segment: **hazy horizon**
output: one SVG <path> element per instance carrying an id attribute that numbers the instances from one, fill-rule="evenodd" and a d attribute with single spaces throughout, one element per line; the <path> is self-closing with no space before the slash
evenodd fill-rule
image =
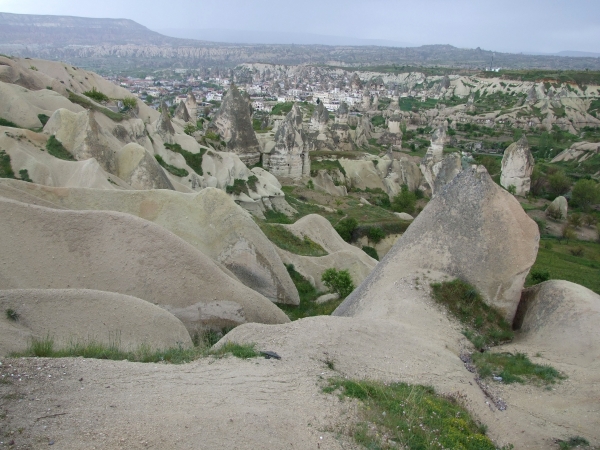
<path id="1" fill-rule="evenodd" d="M 517 1 L 507 0 L 500 6 L 495 2 L 484 0 L 458 0 L 451 3 L 443 0 L 424 0 L 417 5 L 408 1 L 374 0 L 365 2 L 354 0 L 306 1 L 300 6 L 283 1 L 274 6 L 253 0 L 223 0 L 219 3 L 184 0 L 173 0 L 165 7 L 163 2 L 147 1 L 118 2 L 114 0 L 95 2 L 84 0 L 75 3 L 64 0 L 41 2 L 37 0 L 0 0 L 0 11 L 9 13 L 63 15 L 87 17 L 131 19 L 155 31 L 174 37 L 184 37 L 220 41 L 258 43 L 307 43 L 339 45 L 376 45 L 413 46 L 447 44 L 462 48 L 481 48 L 498 52 L 552 54 L 567 51 L 600 54 L 600 2 L 589 0 L 573 0 L 566 4 L 544 0 Z"/>

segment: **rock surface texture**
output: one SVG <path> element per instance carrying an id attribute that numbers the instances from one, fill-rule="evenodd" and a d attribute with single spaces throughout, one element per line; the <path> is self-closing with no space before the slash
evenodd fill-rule
<path id="1" fill-rule="evenodd" d="M 546 214 L 554 218 L 563 219 L 567 219 L 568 205 L 567 199 L 563 196 L 557 196 L 552 202 L 546 209 Z"/>
<path id="2" fill-rule="evenodd" d="M 496 185 L 482 165 L 463 171 L 433 199 L 412 223 L 395 245 L 358 289 L 353 292 L 335 311 L 336 315 L 355 316 L 372 310 L 384 315 L 393 305 L 380 301 L 380 291 L 387 289 L 398 278 L 413 272 L 417 268 L 438 271 L 464 280 L 477 288 L 487 303 L 500 309 L 511 323 L 519 302 L 521 290 L 527 275 L 536 258 L 539 242 L 539 232 L 536 223 L 528 217 L 514 197 Z"/>
<path id="3" fill-rule="evenodd" d="M 445 156 L 443 152 L 446 135 L 444 127 L 438 127 L 432 136 L 431 145 L 426 154 L 421 162 L 420 168 L 426 181 L 430 188 L 432 197 L 439 193 L 445 185 L 452 181 L 457 174 L 462 170 L 461 159 L 460 154 L 456 153 L 449 154 Z"/>
<path id="4" fill-rule="evenodd" d="M 515 186 L 515 195 L 524 196 L 529 193 L 531 181 L 530 177 L 533 171 L 534 163 L 534 159 L 530 151 L 527 139 L 525 135 L 517 142 L 512 144 L 505 150 L 502 162 L 502 168 L 500 184 L 507 189 L 512 186 Z"/>

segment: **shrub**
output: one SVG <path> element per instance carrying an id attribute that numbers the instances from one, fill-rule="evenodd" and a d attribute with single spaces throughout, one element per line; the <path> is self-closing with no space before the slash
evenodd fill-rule
<path id="1" fill-rule="evenodd" d="M 357 226 L 358 226 L 358 222 L 353 218 L 347 218 L 343 219 L 334 227 L 337 233 L 341 236 L 343 240 L 347 242 L 351 242 L 352 240 L 353 233 Z"/>
<path id="2" fill-rule="evenodd" d="M 184 133 L 191 136 L 196 130 L 197 129 L 193 124 L 189 123 L 185 125 L 184 129 Z"/>
<path id="3" fill-rule="evenodd" d="M 94 87 L 93 86 L 92 90 L 83 92 L 83 96 L 84 95 L 90 98 L 99 103 L 106 102 L 109 100 L 108 96 L 107 96 L 103 93 L 99 91 Z"/>
<path id="4" fill-rule="evenodd" d="M 21 169 L 19 172 L 19 173 L 21 180 L 28 182 L 33 182 L 30 178 L 27 169 Z"/>
<path id="5" fill-rule="evenodd" d="M 584 255 L 584 248 L 581 246 L 580 246 L 570 249 L 570 253 L 574 256 L 579 257 L 583 257 Z"/>
<path id="6" fill-rule="evenodd" d="M 383 116 L 381 115 L 377 115 L 371 118 L 371 123 L 376 127 L 383 127 L 385 124 L 385 120 Z"/>
<path id="7" fill-rule="evenodd" d="M 548 177 L 549 189 L 550 193 L 556 196 L 564 195 L 568 192 L 571 186 L 571 182 L 569 178 L 562 171 L 558 171 Z"/>
<path id="8" fill-rule="evenodd" d="M 46 143 L 46 148 L 49 154 L 57 158 L 69 161 L 75 161 L 75 159 L 71 153 L 66 149 L 60 141 L 56 139 L 54 135 L 51 135 L 48 139 Z"/>
<path id="9" fill-rule="evenodd" d="M 42 126 L 45 126 L 50 117 L 45 114 L 38 114 L 38 118 L 42 124 Z"/>
<path id="10" fill-rule="evenodd" d="M 199 175 L 203 175 L 203 171 L 202 166 L 203 156 L 206 152 L 206 149 L 201 149 L 199 153 L 193 153 L 183 149 L 179 144 L 174 144 L 164 143 L 165 148 L 180 154 L 184 157 L 187 165 L 191 168 Z"/>
<path id="11" fill-rule="evenodd" d="M 532 270 L 531 275 L 531 279 L 533 283 L 534 284 L 538 284 L 549 280 L 550 279 L 550 275 L 549 271 L 545 270 L 537 269 L 539 270 Z"/>
<path id="12" fill-rule="evenodd" d="M 379 261 L 379 257 L 377 252 L 375 248 L 368 246 L 363 246 L 362 249 L 365 253 L 378 261 Z"/>
<path id="13" fill-rule="evenodd" d="M 11 160 L 10 155 L 6 154 L 6 152 L 0 149 L 0 178 L 15 178 L 13 170 L 11 164 Z"/>
<path id="14" fill-rule="evenodd" d="M 569 240 L 577 238 L 576 237 L 576 233 L 574 229 L 570 226 L 567 224 L 565 224 L 562 229 L 561 238 L 566 240 L 568 245 Z"/>
<path id="15" fill-rule="evenodd" d="M 546 211 L 546 215 L 551 218 L 555 220 L 559 220 L 563 219 L 563 215 L 561 209 L 557 207 L 556 207 L 551 204 L 547 207 Z"/>
<path id="16" fill-rule="evenodd" d="M 367 232 L 367 236 L 369 240 L 369 241 L 373 242 L 376 244 L 386 237 L 385 233 L 381 228 L 377 227 L 370 227 Z"/>
<path id="17" fill-rule="evenodd" d="M 417 199 L 415 194 L 409 190 L 407 185 L 402 185 L 400 193 L 394 197 L 391 203 L 392 210 L 396 212 L 404 212 L 410 214 L 414 213 Z"/>
<path id="18" fill-rule="evenodd" d="M 137 98 L 136 98 L 132 96 L 129 96 L 122 99 L 123 107 L 123 111 L 134 110 L 137 106 Z"/>
<path id="19" fill-rule="evenodd" d="M 516 195 L 516 186 L 514 185 L 509 185 L 507 189 L 508 192 L 513 195 Z"/>
<path id="20" fill-rule="evenodd" d="M 165 162 L 161 156 L 159 155 L 155 155 L 155 157 L 158 163 L 166 170 L 172 174 L 179 177 L 185 177 L 189 175 L 189 172 L 185 169 L 176 167 Z"/>
<path id="21" fill-rule="evenodd" d="M 355 287 L 350 274 L 348 270 L 342 270 L 338 271 L 334 268 L 330 268 L 323 272 L 321 279 L 325 285 L 331 291 L 339 294 L 340 298 L 345 298 L 353 291 Z"/>
<path id="22" fill-rule="evenodd" d="M 19 319 L 19 315 L 14 309 L 10 308 L 5 311 L 6 317 L 8 320 L 12 321 L 16 321 Z"/>
<path id="23" fill-rule="evenodd" d="M 600 202 L 600 186 L 594 181 L 590 179 L 580 179 L 574 186 L 572 192 L 572 202 L 586 211 L 589 211 L 592 205 Z"/>
<path id="24" fill-rule="evenodd" d="M 572 227 L 577 228 L 581 227 L 582 223 L 582 218 L 581 214 L 577 213 L 573 213 L 569 216 L 568 221 L 569 223 Z"/>

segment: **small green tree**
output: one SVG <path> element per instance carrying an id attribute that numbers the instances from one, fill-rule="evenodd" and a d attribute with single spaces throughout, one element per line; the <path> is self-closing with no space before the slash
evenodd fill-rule
<path id="1" fill-rule="evenodd" d="M 352 238 L 352 235 L 358 224 L 354 218 L 347 218 L 341 220 L 334 228 L 342 238 L 344 240 L 347 242 L 351 242 Z"/>
<path id="2" fill-rule="evenodd" d="M 377 227 L 370 227 L 367 232 L 367 236 L 369 240 L 370 241 L 376 244 L 380 242 L 386 236 L 384 231 L 381 228 Z"/>
<path id="3" fill-rule="evenodd" d="M 573 186 L 571 201 L 586 211 L 589 211 L 592 205 L 600 202 L 600 186 L 594 181 L 590 179 L 581 179 Z"/>
<path id="4" fill-rule="evenodd" d="M 129 96 L 122 99 L 123 107 L 123 109 L 127 111 L 130 110 L 134 110 L 137 106 L 137 100 L 134 96 Z"/>
<path id="5" fill-rule="evenodd" d="M 571 186 L 571 180 L 562 171 L 558 171 L 548 177 L 549 190 L 554 196 L 558 196 L 563 195 L 568 192 Z"/>
<path id="6" fill-rule="evenodd" d="M 197 129 L 193 124 L 189 123 L 185 125 L 184 129 L 184 133 L 191 136 L 196 130 Z"/>
<path id="7" fill-rule="evenodd" d="M 410 214 L 414 213 L 417 199 L 415 194 L 409 190 L 407 185 L 402 185 L 400 193 L 394 197 L 391 203 L 392 210 L 396 212 L 404 212 Z"/>
<path id="8" fill-rule="evenodd" d="M 507 189 L 508 192 L 513 195 L 516 195 L 516 186 L 514 185 L 509 185 Z"/>
<path id="9" fill-rule="evenodd" d="M 342 270 L 338 271 L 334 268 L 330 268 L 323 272 L 321 279 L 327 288 L 332 292 L 338 293 L 341 298 L 345 298 L 353 291 L 355 287 L 350 274 L 348 270 Z"/>
<path id="10" fill-rule="evenodd" d="M 99 91 L 94 87 L 92 87 L 92 90 L 83 92 L 83 96 L 84 95 L 100 103 L 105 102 L 106 102 L 110 99 L 105 94 Z"/>

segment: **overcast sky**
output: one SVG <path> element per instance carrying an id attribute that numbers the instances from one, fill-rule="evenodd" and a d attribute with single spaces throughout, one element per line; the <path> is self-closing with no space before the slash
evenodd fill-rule
<path id="1" fill-rule="evenodd" d="M 242 30 L 275 33 L 302 33 L 393 41 L 409 45 L 449 44 L 459 47 L 514 52 L 557 52 L 567 50 L 600 52 L 600 0 L 370 0 L 304 0 L 300 1 L 238 0 L 129 0 L 57 0 L 0 0 L 0 12 L 83 16 L 92 17 L 129 18 L 154 30 L 177 29 L 211 29 Z"/>

